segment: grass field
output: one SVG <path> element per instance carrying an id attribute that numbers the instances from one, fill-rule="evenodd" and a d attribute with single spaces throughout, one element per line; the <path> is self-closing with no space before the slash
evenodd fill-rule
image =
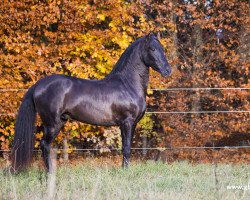
<path id="1" fill-rule="evenodd" d="M 143 163 L 137 162 L 133 163 L 129 169 L 122 169 L 119 167 L 109 165 L 109 163 L 102 162 L 96 163 L 94 159 L 88 159 L 83 162 L 79 162 L 75 165 L 63 165 L 58 168 L 56 173 L 47 177 L 43 169 L 33 168 L 28 172 L 14 176 L 9 174 L 5 174 L 3 169 L 0 170 L 0 199 L 33 199 L 85 199 L 89 200 L 96 199 L 105 199 L 109 200 L 124 199 L 141 199 L 145 200 L 150 199 L 155 200 L 162 199 L 166 200 L 171 199 L 182 199 L 186 200 L 191 199 L 250 199 L 250 170 L 250 165 L 238 165 L 218 164 L 217 166 L 209 164 L 198 164 L 194 165 L 186 162 L 177 162 L 170 164 L 165 164 L 158 162 L 149 162 Z M 242 188 L 228 188 L 232 186 L 242 186 Z"/>

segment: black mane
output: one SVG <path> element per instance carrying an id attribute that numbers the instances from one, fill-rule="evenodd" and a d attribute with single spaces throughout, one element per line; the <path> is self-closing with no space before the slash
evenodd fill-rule
<path id="1" fill-rule="evenodd" d="M 110 73 L 105 77 L 108 78 L 113 75 L 121 72 L 130 61 L 131 55 L 136 49 L 137 51 L 137 48 L 141 42 L 142 43 L 145 39 L 145 37 L 142 37 L 138 39 L 129 46 L 127 48 L 122 54 L 120 58 L 114 66 Z"/>

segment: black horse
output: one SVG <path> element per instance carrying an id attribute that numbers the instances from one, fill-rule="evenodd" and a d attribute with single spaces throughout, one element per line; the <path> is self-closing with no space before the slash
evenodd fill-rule
<path id="1" fill-rule="evenodd" d="M 156 36 L 151 33 L 137 40 L 127 48 L 110 73 L 103 80 L 89 80 L 63 75 L 51 75 L 41 79 L 27 91 L 20 106 L 15 127 L 14 141 L 12 151 L 12 170 L 15 172 L 25 169 L 31 162 L 34 145 L 34 132 L 35 127 L 36 113 L 40 115 L 44 128 L 44 134 L 41 143 L 42 154 L 44 159 L 47 170 L 50 172 L 51 168 L 50 153 L 51 143 L 65 123 L 70 118 L 78 121 L 95 125 L 110 126 L 120 126 L 122 138 L 123 166 L 128 166 L 130 157 L 131 147 L 131 142 L 136 125 L 143 116 L 146 109 L 146 96 L 149 77 L 149 68 L 150 66 L 164 77 L 171 74 L 171 68 L 164 54 L 163 48 Z"/>

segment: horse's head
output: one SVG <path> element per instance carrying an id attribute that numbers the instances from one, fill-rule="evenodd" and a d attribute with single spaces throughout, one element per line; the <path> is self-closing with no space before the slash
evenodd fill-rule
<path id="1" fill-rule="evenodd" d="M 168 62 L 164 54 L 164 52 L 163 48 L 161 44 L 157 38 L 153 33 L 149 33 L 146 37 L 145 35 L 145 50 L 142 55 L 144 62 L 147 66 L 151 66 L 154 70 L 160 73 L 164 77 L 169 76 L 171 73 L 171 67 Z"/>

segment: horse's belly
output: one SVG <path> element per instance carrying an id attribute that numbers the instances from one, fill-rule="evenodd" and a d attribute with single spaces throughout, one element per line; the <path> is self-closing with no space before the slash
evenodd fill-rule
<path id="1" fill-rule="evenodd" d="M 113 118 L 112 112 L 107 109 L 107 110 L 90 107 L 88 108 L 82 109 L 84 108 L 75 108 L 73 112 L 71 112 L 71 117 L 76 120 L 82 122 L 95 125 L 110 126 L 117 125 Z"/>

